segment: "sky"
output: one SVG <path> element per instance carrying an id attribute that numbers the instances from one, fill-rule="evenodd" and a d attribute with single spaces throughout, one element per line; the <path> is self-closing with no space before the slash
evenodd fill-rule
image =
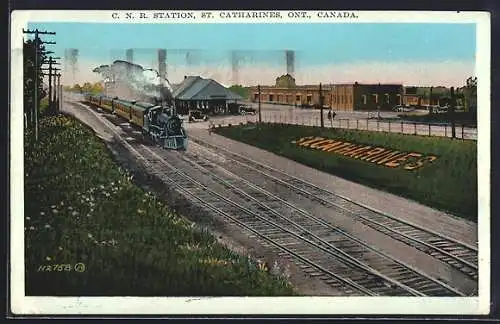
<path id="1" fill-rule="evenodd" d="M 59 23 L 28 24 L 29 29 L 37 28 L 56 32 L 56 36 L 45 36 L 44 40 L 55 40 L 57 45 L 47 45 L 61 59 L 62 67 L 69 70 L 63 74 L 63 83 L 68 84 L 84 81 L 98 81 L 100 77 L 91 71 L 95 66 L 112 63 L 115 59 L 125 59 L 125 51 L 130 48 L 134 49 L 134 62 L 142 65 L 146 68 L 157 68 L 157 48 L 167 49 L 167 76 L 172 83 L 180 82 L 185 75 L 195 74 L 215 79 L 226 85 L 237 83 L 245 85 L 274 84 L 276 77 L 287 72 L 285 50 L 295 51 L 294 76 L 298 84 L 337 83 L 401 83 L 407 85 L 429 85 L 462 86 L 467 78 L 475 74 L 476 29 L 474 24 L 389 23 L 283 24 L 153 24 Z M 79 50 L 75 75 L 64 62 L 65 49 L 74 48 Z"/>

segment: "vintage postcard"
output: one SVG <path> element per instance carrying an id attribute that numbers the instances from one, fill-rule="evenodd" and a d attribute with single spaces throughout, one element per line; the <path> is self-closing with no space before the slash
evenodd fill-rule
<path id="1" fill-rule="evenodd" d="M 490 15 L 482 12 L 270 11 L 14 11 L 11 16 L 10 256 L 11 306 L 13 314 L 219 314 L 374 314 L 489 314 L 490 303 Z"/>

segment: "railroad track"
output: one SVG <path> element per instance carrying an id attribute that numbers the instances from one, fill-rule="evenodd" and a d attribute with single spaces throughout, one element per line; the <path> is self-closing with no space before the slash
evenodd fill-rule
<path id="1" fill-rule="evenodd" d="M 347 239 L 344 235 L 334 235 L 315 219 L 300 223 L 287 220 L 277 211 L 280 206 L 266 204 L 241 190 L 236 192 L 246 199 L 244 203 L 227 198 L 226 194 L 217 192 L 159 156 L 167 151 L 156 148 L 160 153 L 154 152 L 151 148 L 139 143 L 128 143 L 112 126 L 111 128 L 119 140 L 135 155 L 142 161 L 151 172 L 186 196 L 206 208 L 224 217 L 288 255 L 306 272 L 315 274 L 327 283 L 341 290 L 345 295 L 406 296 L 464 296 L 460 292 L 434 279 L 421 274 L 400 263 L 385 257 L 381 258 L 379 253 L 360 244 L 351 238 Z M 356 253 L 361 254 L 370 254 L 370 258 L 377 258 L 378 269 L 373 268 L 353 257 Z M 220 177 L 218 182 L 237 188 Z M 198 164 L 198 168 L 207 169 L 202 165 Z M 388 277 L 388 272 L 394 278 Z M 113 124 L 107 120 L 107 124 Z"/>
<path id="2" fill-rule="evenodd" d="M 384 278 L 393 280 L 393 286 L 400 284 L 426 296 L 439 296 L 462 295 L 459 291 L 392 257 L 375 248 L 369 244 L 333 226 L 328 222 L 301 209 L 272 193 L 248 181 L 202 157 L 184 153 L 180 158 L 192 165 L 203 173 L 208 174 L 217 182 L 252 203 L 266 218 L 280 223 L 284 227 L 288 227 L 314 241 L 318 244 L 327 248 L 335 253 L 340 253 L 347 262 L 353 263 Z M 223 174 L 223 177 L 216 174 Z"/>
<path id="3" fill-rule="evenodd" d="M 224 166 L 229 170 L 234 170 L 239 166 L 246 168 L 245 172 L 256 173 L 288 188 L 301 195 L 342 212 L 354 217 L 362 223 L 371 227 L 397 240 L 402 242 L 454 267 L 474 280 L 478 281 L 478 251 L 476 247 L 459 241 L 418 225 L 399 219 L 376 210 L 368 206 L 355 202 L 348 198 L 332 192 L 277 169 L 238 154 L 216 146 L 191 136 L 190 141 L 213 150 L 218 153 L 222 152 L 225 159 L 231 161 Z"/>

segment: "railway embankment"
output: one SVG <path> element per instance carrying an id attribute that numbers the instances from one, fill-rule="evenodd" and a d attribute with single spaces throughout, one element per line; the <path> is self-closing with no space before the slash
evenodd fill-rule
<path id="1" fill-rule="evenodd" d="M 271 152 L 308 166 L 342 178 L 408 198 L 433 208 L 445 211 L 477 223 L 477 143 L 473 141 L 399 134 L 339 129 L 321 129 L 317 127 L 271 124 L 248 124 L 212 129 L 215 133 Z"/>
<path id="2" fill-rule="evenodd" d="M 296 294 L 283 277 L 272 275 L 248 257 L 235 253 L 221 244 L 209 233 L 201 230 L 150 192 L 138 186 L 130 173 L 116 163 L 112 154 L 104 142 L 97 137 L 92 130 L 71 117 L 61 116 L 42 119 L 38 142 L 34 142 L 30 133 L 25 135 L 25 245 L 26 295 L 87 296 L 222 296 L 239 295 L 254 296 L 291 295 Z"/>

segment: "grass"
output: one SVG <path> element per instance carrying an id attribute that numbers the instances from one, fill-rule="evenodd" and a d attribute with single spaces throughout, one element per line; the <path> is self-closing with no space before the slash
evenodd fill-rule
<path id="1" fill-rule="evenodd" d="M 238 255 L 221 245 L 207 232 L 196 230 L 191 222 L 172 211 L 151 193 L 142 190 L 134 184 L 129 174 L 114 162 L 112 155 L 103 142 L 98 139 L 90 129 L 71 118 L 64 116 L 55 116 L 41 119 L 39 141 L 34 143 L 30 132 L 25 135 L 25 227 L 26 295 L 91 296 L 242 296 L 291 295 L 297 294 L 283 277 L 274 276 L 248 257 Z M 85 264 L 85 271 L 75 272 L 76 263 Z M 49 271 L 49 266 L 61 265 Z"/>
<path id="2" fill-rule="evenodd" d="M 447 138 L 418 136 L 402 134 L 338 129 L 322 129 L 315 127 L 292 125 L 257 124 L 250 127 L 245 125 L 219 128 L 213 129 L 216 133 L 269 151 L 317 169 L 369 186 L 409 198 L 435 208 L 454 213 L 456 215 L 477 222 L 477 146 L 475 141 L 461 140 L 452 140 Z M 423 167 L 410 171 L 399 168 L 391 168 L 331 153 L 298 146 L 290 142 L 306 136 L 319 136 L 361 144 L 391 148 L 402 151 L 437 155 L 437 160 Z"/>
<path id="3" fill-rule="evenodd" d="M 40 114 L 43 115 L 46 113 L 48 106 L 48 97 L 44 97 L 46 98 L 41 99 L 40 104 Z"/>

